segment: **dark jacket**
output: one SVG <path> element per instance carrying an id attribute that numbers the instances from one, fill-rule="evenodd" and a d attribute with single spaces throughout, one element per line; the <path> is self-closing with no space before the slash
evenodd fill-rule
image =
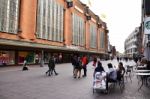
<path id="1" fill-rule="evenodd" d="M 100 72 L 104 71 L 103 67 L 96 67 L 95 70 L 95 72 Z"/>
<path id="2" fill-rule="evenodd" d="M 53 58 L 50 58 L 48 65 L 48 67 L 54 69 L 55 67 L 55 62 Z"/>

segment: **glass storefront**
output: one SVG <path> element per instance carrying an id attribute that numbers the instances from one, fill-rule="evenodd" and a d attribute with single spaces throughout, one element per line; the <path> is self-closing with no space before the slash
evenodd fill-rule
<path id="1" fill-rule="evenodd" d="M 36 57 L 35 59 L 36 55 L 36 53 L 32 52 L 20 51 L 18 54 L 18 62 L 19 64 L 23 64 L 24 60 L 28 60 L 26 61 L 30 64 L 34 64 L 35 62 Z"/>
<path id="2" fill-rule="evenodd" d="M 42 55 L 42 51 L 35 52 L 33 51 L 17 51 L 11 50 L 13 51 L 8 51 L 0 50 L 0 66 L 13 65 L 22 65 L 24 62 L 24 60 L 27 60 L 27 63 L 30 64 L 39 64 L 41 63 Z M 56 63 L 70 62 L 70 54 L 66 54 L 58 52 L 59 53 L 47 52 L 46 51 L 43 53 L 43 57 L 44 63 L 48 63 L 50 57 L 54 56 L 55 58 Z"/>
<path id="3" fill-rule="evenodd" d="M 51 58 L 51 53 L 48 52 L 44 52 L 44 63 L 48 63 L 50 56 Z"/>
<path id="4" fill-rule="evenodd" d="M 0 66 L 10 65 L 14 65 L 15 63 L 15 51 L 1 51 L 0 49 Z"/>

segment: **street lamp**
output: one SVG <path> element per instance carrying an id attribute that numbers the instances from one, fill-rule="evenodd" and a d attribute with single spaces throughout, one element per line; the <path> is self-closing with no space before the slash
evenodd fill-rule
<path id="1" fill-rule="evenodd" d="M 73 7 L 73 0 L 66 0 L 67 6 L 67 8 Z"/>

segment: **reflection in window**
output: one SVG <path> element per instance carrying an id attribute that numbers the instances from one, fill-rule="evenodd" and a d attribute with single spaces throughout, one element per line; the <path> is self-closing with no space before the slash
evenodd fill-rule
<path id="1" fill-rule="evenodd" d="M 36 33 L 38 38 L 50 40 L 54 41 L 63 42 L 63 32 L 64 16 L 64 9 L 62 5 L 56 2 L 56 0 L 38 0 L 38 4 L 37 19 L 37 33 Z"/>
<path id="2" fill-rule="evenodd" d="M 84 46 L 85 42 L 85 30 L 84 25 L 85 27 L 84 20 L 84 19 L 77 15 L 73 13 L 72 18 L 72 22 L 73 20 L 72 25 L 72 31 L 73 35 L 72 36 L 73 42 L 71 42 L 75 45 L 82 46 Z"/>
<path id="3" fill-rule="evenodd" d="M 19 15 L 19 6 L 20 0 L 0 0 L 0 31 L 4 32 L 13 33 L 17 33 L 18 29 L 18 25 L 19 17 L 18 19 Z"/>
<path id="4" fill-rule="evenodd" d="M 100 48 L 104 48 L 105 40 L 104 32 L 101 32 L 100 37 L 101 38 L 100 41 L 101 39 L 100 44 Z"/>
<path id="5" fill-rule="evenodd" d="M 97 43 L 96 40 L 97 42 L 97 37 L 96 32 L 97 34 L 96 29 L 96 25 L 92 24 L 90 24 L 90 47 L 92 48 L 96 48 L 97 47 Z"/>

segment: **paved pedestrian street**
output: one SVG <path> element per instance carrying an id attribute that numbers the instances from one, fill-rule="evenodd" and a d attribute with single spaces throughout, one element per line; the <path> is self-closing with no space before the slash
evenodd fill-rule
<path id="1" fill-rule="evenodd" d="M 139 86 L 137 78 L 134 74 L 132 77 L 132 83 L 129 79 L 125 80 L 125 88 L 123 92 L 121 94 L 119 87 L 116 86 L 115 88 L 111 90 L 108 94 L 100 93 L 94 93 L 93 95 L 92 88 L 92 77 L 94 69 L 93 69 L 91 65 L 93 63 L 89 63 L 88 68 L 87 74 L 88 74 L 86 78 L 74 79 L 72 73 L 72 66 L 70 63 L 60 64 L 56 65 L 56 71 L 60 74 L 56 76 L 54 75 L 49 77 L 45 75 L 45 73 L 48 68 L 46 64 L 44 67 L 36 66 L 30 66 L 30 70 L 28 71 L 21 71 L 22 67 L 21 66 L 13 67 L 6 67 L 0 68 L 0 99 L 149 99 L 150 95 L 150 89 L 143 86 L 141 90 L 138 91 Z M 106 63 L 111 62 L 114 64 L 118 64 L 116 60 L 112 61 L 102 61 L 102 63 L 106 70 L 107 66 Z M 135 63 L 131 62 L 128 64 L 132 65 Z M 82 73 L 83 75 L 83 70 Z"/>

